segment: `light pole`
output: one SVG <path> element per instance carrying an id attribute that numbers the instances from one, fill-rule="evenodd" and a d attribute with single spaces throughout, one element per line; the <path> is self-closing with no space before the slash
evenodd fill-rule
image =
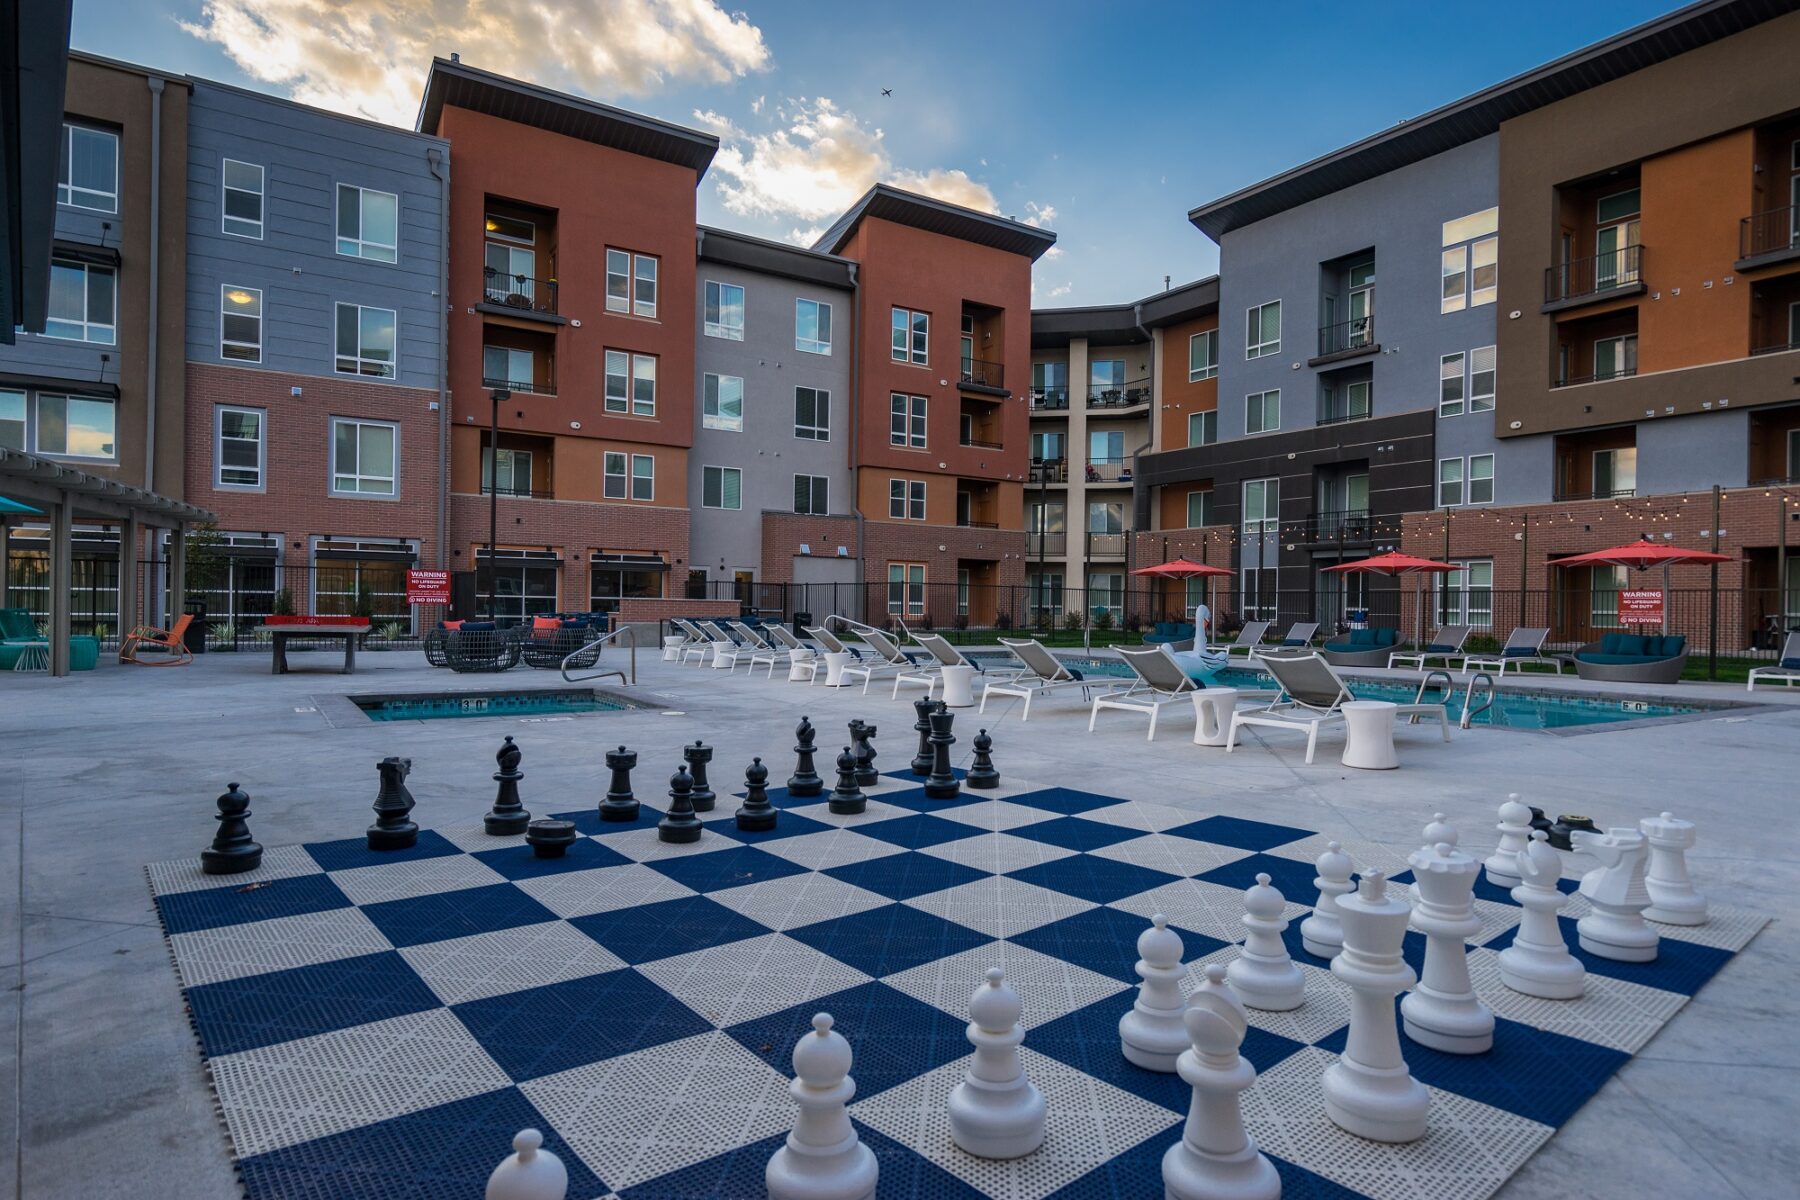
<path id="1" fill-rule="evenodd" d="M 495 388 L 490 392 L 492 401 L 488 451 L 487 480 L 490 502 L 490 515 L 487 548 L 488 594 L 488 620 L 497 623 L 496 586 L 496 558 L 498 475 L 498 413 L 500 404 L 512 397 L 508 388 Z"/>

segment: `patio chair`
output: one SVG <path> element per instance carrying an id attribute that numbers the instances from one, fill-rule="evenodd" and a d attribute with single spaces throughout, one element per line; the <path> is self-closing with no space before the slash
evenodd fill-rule
<path id="1" fill-rule="evenodd" d="M 1085 678 L 1080 671 L 1065 664 L 1035 639 L 1017 639 L 999 638 L 1000 642 L 1024 668 L 1020 673 L 985 681 L 978 713 L 984 713 L 988 695 L 1012 696 L 1023 700 L 1022 721 L 1028 721 L 1033 697 L 1071 688 L 1080 688 L 1085 702 L 1091 700 L 1093 691 L 1097 686 L 1112 690 L 1115 685 Z"/>
<path id="2" fill-rule="evenodd" d="M 1401 663 L 1411 662 L 1418 670 L 1425 670 L 1428 662 L 1435 659 L 1442 659 L 1445 669 L 1451 669 L 1453 659 L 1463 658 L 1462 647 L 1474 627 L 1467 625 L 1442 626 L 1423 649 L 1389 652 L 1387 667 L 1392 668 Z"/>
<path id="3" fill-rule="evenodd" d="M 804 648 L 803 644 L 784 626 L 768 622 L 752 630 L 759 643 L 749 659 L 749 674 L 753 675 L 756 665 L 767 665 L 767 677 L 771 678 L 776 666 L 791 662 L 794 648 Z"/>
<path id="4" fill-rule="evenodd" d="M 695 623 L 711 642 L 714 669 L 733 670 L 739 655 L 746 652 L 745 646 L 740 642 L 739 638 L 715 621 L 700 621 Z"/>
<path id="5" fill-rule="evenodd" d="M 1234 750 L 1239 729 L 1247 725 L 1307 732 L 1306 764 L 1313 763 L 1319 729 L 1344 722 L 1342 704 L 1355 698 L 1342 678 L 1319 653 L 1293 657 L 1273 656 L 1261 660 L 1262 668 L 1274 676 L 1282 691 L 1267 706 L 1234 712 L 1227 738 L 1227 752 Z M 1437 716 L 1444 740 L 1449 741 L 1447 713 L 1444 704 L 1413 703 L 1396 705 L 1396 717 Z"/>
<path id="6" fill-rule="evenodd" d="M 1115 647 L 1116 652 L 1133 671 L 1137 681 L 1122 691 L 1112 692 L 1094 698 L 1090 712 L 1089 733 L 1093 731 L 1098 712 L 1105 708 L 1147 713 L 1150 719 L 1147 740 L 1153 740 L 1159 713 L 1165 705 L 1178 702 L 1203 688 L 1190 678 L 1165 648 L 1161 646 L 1140 650 Z"/>
<path id="7" fill-rule="evenodd" d="M 1285 637 L 1277 644 L 1266 646 L 1259 645 L 1252 648 L 1249 653 L 1250 660 L 1254 661 L 1261 657 L 1274 654 L 1303 654 L 1311 651 L 1311 642 L 1319 627 L 1318 622 L 1295 622 L 1290 627 Z"/>
<path id="8" fill-rule="evenodd" d="M 1560 676 L 1566 661 L 1564 658 L 1543 655 L 1542 647 L 1550 632 L 1548 628 L 1520 628 L 1514 628 L 1497 656 L 1469 655 L 1463 659 L 1462 673 L 1467 674 L 1479 669 L 1491 670 L 1498 676 L 1503 676 L 1509 665 L 1521 674 L 1525 664 L 1532 663 L 1554 666 Z"/>
<path id="9" fill-rule="evenodd" d="M 1790 687 L 1800 679 L 1800 632 L 1791 632 L 1786 636 L 1776 665 L 1751 669 L 1747 677 L 1747 691 L 1752 691 L 1759 680 L 1783 683 L 1784 687 Z"/>
<path id="10" fill-rule="evenodd" d="M 1235 641 L 1230 643 L 1210 644 L 1205 649 L 1212 651 L 1223 651 L 1228 655 L 1234 651 L 1241 650 L 1250 655 L 1259 647 L 1271 624 L 1269 621 L 1252 621 L 1245 623 L 1239 631 Z"/>
<path id="11" fill-rule="evenodd" d="M 684 634 L 686 639 L 679 648 L 681 652 L 680 665 L 686 665 L 690 657 L 696 657 L 703 665 L 712 653 L 715 644 L 712 638 L 704 632 L 692 621 L 680 618 L 671 618 L 671 624 Z"/>
<path id="12" fill-rule="evenodd" d="M 920 673 L 904 675 L 897 678 L 893 697 L 897 698 L 901 682 L 922 683 L 927 687 L 927 698 L 932 696 L 935 688 L 942 682 L 942 670 L 949 667 L 969 667 L 978 675 L 985 676 L 989 673 L 982 662 L 970 658 L 940 634 L 913 633 L 913 641 L 932 655 L 936 665 Z M 1009 679 L 1020 673 L 1014 669 L 1003 676 Z"/>
<path id="13" fill-rule="evenodd" d="M 874 651 L 876 661 L 857 661 L 845 667 L 841 675 L 846 680 L 853 676 L 863 678 L 865 683 L 862 694 L 866 695 L 874 677 L 891 671 L 901 675 L 908 675 L 916 665 L 915 659 L 904 651 L 887 635 L 871 628 L 861 628 L 856 631 L 863 642 Z M 924 678 L 914 675 L 915 680 Z M 898 681 L 895 691 L 897 697 Z"/>
<path id="14" fill-rule="evenodd" d="M 747 659 L 752 672 L 759 656 L 766 656 L 775 648 L 764 628 L 752 626 L 741 620 L 727 620 L 722 623 L 727 632 L 737 639 L 738 645 L 730 654 L 732 671 L 739 659 Z"/>
<path id="15" fill-rule="evenodd" d="M 193 654 L 184 645 L 184 635 L 194 619 L 192 614 L 182 613 L 171 628 L 166 630 L 146 625 L 135 626 L 122 640 L 119 652 L 119 662 L 156 667 L 185 665 L 193 661 Z M 144 659 L 137 656 L 145 649 L 164 651 L 171 657 Z"/>
<path id="16" fill-rule="evenodd" d="M 465 621 L 460 629 L 447 632 L 445 640 L 445 658 L 450 669 L 458 673 L 486 673 L 503 672 L 518 664 L 521 657 L 520 639 L 512 635 L 512 631 L 497 628 L 493 622 Z"/>

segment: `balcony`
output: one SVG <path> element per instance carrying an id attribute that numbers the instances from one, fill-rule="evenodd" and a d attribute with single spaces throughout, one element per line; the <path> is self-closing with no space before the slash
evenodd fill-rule
<path id="1" fill-rule="evenodd" d="M 1029 483 L 1033 485 L 1054 484 L 1066 484 L 1068 471 L 1067 459 L 1033 460 L 1029 473 Z"/>
<path id="2" fill-rule="evenodd" d="M 1369 397 L 1366 388 L 1359 396 L 1334 394 L 1321 398 L 1317 418 L 1317 425 L 1325 426 L 1365 420 L 1371 416 Z"/>
<path id="3" fill-rule="evenodd" d="M 1089 460 L 1085 469 L 1085 482 L 1089 484 L 1111 484 L 1130 485 L 1134 482 L 1130 458 L 1098 458 Z"/>
<path id="4" fill-rule="evenodd" d="M 1636 487 L 1621 487 L 1588 489 L 1559 487 L 1554 493 L 1553 498 L 1556 502 L 1595 500 L 1613 500 L 1636 497 Z"/>
<path id="5" fill-rule="evenodd" d="M 1601 300 L 1643 293 L 1646 289 L 1643 279 L 1643 246 L 1630 245 L 1615 251 L 1546 268 L 1542 312 L 1549 312 Z"/>
<path id="6" fill-rule="evenodd" d="M 482 386 L 488 390 L 504 390 L 514 393 L 553 396 L 557 394 L 554 380 L 550 377 L 540 380 L 511 380 L 484 375 Z"/>
<path id="7" fill-rule="evenodd" d="M 1004 450 L 1004 444 L 997 441 L 984 440 L 967 433 L 960 435 L 959 446 L 966 447 L 993 450 Z"/>
<path id="8" fill-rule="evenodd" d="M 1800 207 L 1773 209 L 1744 218 L 1740 221 L 1739 258 L 1734 265 L 1740 271 L 1800 259 Z"/>
<path id="9" fill-rule="evenodd" d="M 1146 378 L 1127 382 L 1120 385 L 1094 385 L 1089 388 L 1087 398 L 1087 409 L 1092 410 L 1111 410 L 1132 408 L 1149 404 L 1152 396 L 1152 380 Z"/>
<path id="10" fill-rule="evenodd" d="M 484 482 L 480 488 L 481 496 L 496 495 L 505 498 L 525 498 L 543 500 L 554 499 L 554 493 L 549 489 L 532 488 L 529 484 L 517 485 L 503 482 L 498 488 Z"/>
<path id="11" fill-rule="evenodd" d="M 1066 531 L 1042 533 L 1027 533 L 1027 558 L 1052 557 L 1061 557 L 1066 554 L 1067 538 Z"/>
<path id="12" fill-rule="evenodd" d="M 560 323 L 562 319 L 558 314 L 558 287 L 555 280 L 542 280 L 523 275 L 506 275 L 492 267 L 484 267 L 484 295 L 478 306 L 484 312 L 552 319 Z"/>
<path id="13" fill-rule="evenodd" d="M 960 367 L 960 383 L 965 386 L 989 389 L 997 391 L 1004 390 L 1004 373 L 1003 364 L 970 358 L 963 358 Z"/>
<path id="14" fill-rule="evenodd" d="M 996 522 L 979 520 L 958 517 L 957 528 L 980 529 L 998 529 L 1000 525 Z"/>
<path id="15" fill-rule="evenodd" d="M 1553 372 L 1550 385 L 1553 389 L 1632 377 L 1637 373 L 1636 365 L 1632 364 L 1615 368 L 1607 372 L 1565 376 Z"/>
<path id="16" fill-rule="evenodd" d="M 1368 543 L 1374 541 L 1376 521 L 1367 510 L 1347 510 L 1343 511 L 1314 511 L 1306 517 L 1303 538 L 1308 543 L 1332 543 L 1343 544 Z"/>
<path id="17" fill-rule="evenodd" d="M 1378 353 L 1381 347 L 1375 340 L 1374 320 L 1372 315 L 1321 327 L 1318 332 L 1318 353 L 1309 362 L 1310 367 Z"/>
<path id="18" fill-rule="evenodd" d="M 1088 558 L 1124 558 L 1131 534 L 1129 531 L 1114 533 L 1090 533 L 1086 535 Z"/>
<path id="19" fill-rule="evenodd" d="M 1065 386 L 1057 387 L 1035 388 L 1030 391 L 1030 407 L 1032 411 L 1048 411 L 1067 410 L 1069 406 L 1069 389 Z"/>

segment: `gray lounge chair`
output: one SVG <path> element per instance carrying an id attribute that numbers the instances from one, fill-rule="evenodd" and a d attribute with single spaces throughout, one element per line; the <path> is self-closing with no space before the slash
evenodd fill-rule
<path id="1" fill-rule="evenodd" d="M 1164 646 L 1138 650 L 1116 647 L 1115 651 L 1138 677 L 1127 689 L 1095 697 L 1090 714 L 1089 733 L 1093 731 L 1099 711 L 1105 708 L 1147 713 L 1150 719 L 1147 740 L 1153 740 L 1159 713 L 1165 705 L 1177 702 L 1201 690 L 1201 686 L 1188 676 Z"/>
<path id="2" fill-rule="evenodd" d="M 999 638 L 1000 642 L 1023 667 L 1023 671 L 1004 677 L 988 678 L 984 685 L 978 713 L 984 713 L 989 695 L 1011 696 L 1024 700 L 1021 721 L 1028 721 L 1033 697 L 1079 687 L 1085 700 L 1089 700 L 1097 687 L 1111 690 L 1117 685 L 1085 678 L 1080 671 L 1068 666 L 1035 639 L 1017 639 Z"/>
<path id="3" fill-rule="evenodd" d="M 1543 655 L 1542 648 L 1550 632 L 1547 627 L 1535 628 L 1520 627 L 1513 630 L 1498 655 L 1469 655 L 1464 658 L 1462 672 L 1468 674 L 1477 670 L 1489 670 L 1501 678 L 1509 666 L 1522 675 L 1525 664 L 1552 665 L 1560 676 L 1566 663 L 1564 658 Z"/>
<path id="4" fill-rule="evenodd" d="M 1785 639 L 1776 665 L 1755 668 L 1750 671 L 1747 678 L 1747 690 L 1753 692 L 1758 681 L 1781 682 L 1787 688 L 1800 681 L 1800 632 L 1791 632 Z"/>
<path id="5" fill-rule="evenodd" d="M 1310 653 L 1311 649 L 1311 642 L 1319 627 L 1319 622 L 1295 622 L 1280 642 L 1272 645 L 1259 645 L 1252 648 L 1249 653 L 1249 658 L 1253 661 L 1264 656 L 1281 654 L 1290 655 Z"/>
<path id="6" fill-rule="evenodd" d="M 1390 651 L 1386 666 L 1393 668 L 1406 662 L 1423 671 L 1431 660 L 1441 659 L 1446 669 L 1452 668 L 1452 660 L 1463 657 L 1462 648 L 1474 627 L 1467 625 L 1452 625 L 1439 628 L 1423 649 L 1403 651 Z"/>
<path id="7" fill-rule="evenodd" d="M 1343 723 L 1342 704 L 1355 698 L 1344 681 L 1320 654 L 1265 658 L 1260 662 L 1282 688 L 1275 700 L 1265 707 L 1235 711 L 1227 738 L 1227 752 L 1234 751 L 1239 729 L 1245 725 L 1303 731 L 1307 734 L 1306 764 L 1313 763 L 1320 728 Z M 1446 710 L 1444 704 L 1397 704 L 1396 716 L 1435 716 L 1439 721 L 1445 742 L 1450 737 Z"/>
<path id="8" fill-rule="evenodd" d="M 1222 651 L 1228 654 L 1240 650 L 1253 657 L 1272 623 L 1268 621 L 1253 621 L 1244 623 L 1233 643 L 1209 644 L 1205 649 L 1213 651 Z"/>
<path id="9" fill-rule="evenodd" d="M 845 679 L 855 676 L 863 678 L 865 683 L 862 694 L 866 695 L 874 677 L 891 673 L 906 674 L 912 671 L 915 665 L 912 659 L 886 634 L 868 627 L 859 627 L 854 631 L 874 653 L 875 661 L 858 661 L 846 666 L 842 673 Z M 896 682 L 895 695 L 899 690 Z"/>

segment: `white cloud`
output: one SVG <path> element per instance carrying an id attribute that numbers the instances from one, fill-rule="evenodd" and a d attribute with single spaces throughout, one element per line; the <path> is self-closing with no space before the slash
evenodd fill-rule
<path id="1" fill-rule="evenodd" d="M 1069 295 L 1072 291 L 1072 283 L 1066 282 L 1052 286 L 1040 286 L 1040 281 L 1034 276 L 1032 288 L 1034 301 L 1056 299 Z"/>
<path id="2" fill-rule="evenodd" d="M 772 65 L 761 30 L 742 14 L 728 12 L 712 0 L 356 0 L 204 0 L 198 21 L 183 24 L 188 33 L 219 45 L 253 79 L 284 87 L 299 101 L 405 126 L 414 123 L 425 69 L 433 55 L 460 51 L 470 65 L 561 89 L 603 96 L 648 94 L 677 79 L 722 83 Z"/>
<path id="3" fill-rule="evenodd" d="M 1043 253 L 1042 258 L 1049 261 L 1053 261 L 1063 256 L 1063 248 L 1059 245 L 1053 245 Z"/>
<path id="4" fill-rule="evenodd" d="M 1023 219 L 1023 223 L 1035 227 L 1041 228 L 1050 226 L 1055 220 L 1057 215 L 1056 206 L 1049 204 L 1040 204 L 1034 201 L 1027 201 L 1025 207 L 1026 215 Z"/>

